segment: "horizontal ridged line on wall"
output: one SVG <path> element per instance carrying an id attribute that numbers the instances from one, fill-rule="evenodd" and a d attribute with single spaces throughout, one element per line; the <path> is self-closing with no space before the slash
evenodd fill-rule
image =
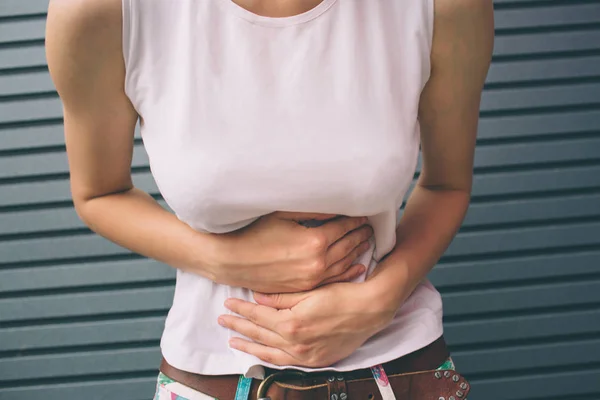
<path id="1" fill-rule="evenodd" d="M 596 0 L 495 0 L 496 36 L 495 51 L 482 102 L 471 205 L 459 233 L 430 276 L 445 301 L 444 330 L 459 369 L 473 383 L 472 399 L 503 400 L 563 399 L 576 400 L 600 399 L 600 108 L 600 3 Z M 133 400 L 151 398 L 160 355 L 158 344 L 173 293 L 175 269 L 120 248 L 88 230 L 72 208 L 64 143 L 61 106 L 48 73 L 43 45 L 47 0 L 1 0 L 0 5 L 0 225 L 0 400 L 51 400 L 77 398 L 86 390 L 88 400 L 112 397 Z M 133 177 L 136 186 L 152 194 L 167 210 L 153 179 L 138 128 L 135 133 Z"/>

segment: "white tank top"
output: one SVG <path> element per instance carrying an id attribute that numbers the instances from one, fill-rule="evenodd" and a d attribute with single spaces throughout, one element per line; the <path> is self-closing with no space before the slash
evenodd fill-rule
<path id="1" fill-rule="evenodd" d="M 417 113 L 420 94 L 429 76 L 434 0 L 324 0 L 308 12 L 289 17 L 273 18 L 256 15 L 228 0 L 123 0 L 123 39 L 126 68 L 125 91 L 141 117 L 141 132 L 153 176 L 162 195 L 179 219 L 198 231 L 220 233 L 236 230 L 275 210 L 368 216 L 375 232 L 371 250 L 356 260 L 368 266 L 367 275 L 394 246 L 399 208 L 415 173 L 420 143 Z M 217 284 L 198 275 L 178 270 L 174 298 L 160 343 L 164 359 L 177 368 L 201 374 L 238 374 L 260 378 L 264 375 L 263 365 L 278 368 L 228 346 L 228 339 L 236 334 L 218 325 L 217 316 L 228 312 L 222 304 L 228 296 L 253 301 L 250 290 Z M 428 345 L 442 334 L 442 304 L 439 292 L 425 278 L 398 312 L 390 326 L 331 368 L 341 371 L 367 367 L 391 360 Z"/>

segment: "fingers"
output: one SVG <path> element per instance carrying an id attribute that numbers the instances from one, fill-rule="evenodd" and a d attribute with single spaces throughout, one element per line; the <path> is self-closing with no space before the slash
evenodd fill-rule
<path id="1" fill-rule="evenodd" d="M 257 325 L 270 330 L 274 331 L 277 324 L 283 321 L 284 313 L 291 312 L 288 310 L 277 310 L 273 308 L 248 302 L 240 299 L 231 298 L 226 300 L 225 307 L 234 312 L 246 318 Z"/>
<path id="2" fill-rule="evenodd" d="M 257 325 L 246 319 L 230 315 L 221 315 L 218 321 L 220 325 L 233 330 L 257 342 L 270 347 L 283 348 L 289 343 L 277 333 Z"/>
<path id="3" fill-rule="evenodd" d="M 328 267 L 324 274 L 323 281 L 333 277 L 336 277 L 346 272 L 358 257 L 370 248 L 370 243 L 367 241 L 361 243 L 356 247 L 352 251 L 339 261 L 334 263 Z"/>
<path id="4" fill-rule="evenodd" d="M 255 292 L 254 297 L 255 301 L 259 304 L 278 309 L 290 309 L 311 295 L 307 292 L 293 293 L 289 293 L 267 294 Z"/>
<path id="5" fill-rule="evenodd" d="M 336 214 L 311 213 L 301 212 L 291 212 L 277 211 L 271 214 L 274 215 L 272 216 L 282 219 L 297 221 L 309 220 L 313 219 L 318 220 L 325 220 L 332 219 L 339 216 Z"/>
<path id="6" fill-rule="evenodd" d="M 229 345 L 233 348 L 249 354 L 251 354 L 268 363 L 276 365 L 296 365 L 299 361 L 287 353 L 280 349 L 266 346 L 258 343 L 254 343 L 240 338 L 232 338 Z"/>
<path id="7" fill-rule="evenodd" d="M 332 245 L 352 231 L 368 223 L 367 217 L 342 217 L 324 224 L 319 227 L 312 228 L 324 235 L 327 247 Z M 360 239 L 352 246 L 348 248 L 348 251 L 361 241 Z"/>
<path id="8" fill-rule="evenodd" d="M 366 271 L 366 266 L 360 264 L 353 265 L 340 275 L 334 276 L 326 280 L 318 285 L 321 286 L 332 283 L 339 282 L 348 282 L 352 281 L 357 278 Z"/>
<path id="9" fill-rule="evenodd" d="M 327 250 L 325 258 L 325 266 L 331 266 L 339 261 L 344 259 L 349 256 L 357 257 L 369 249 L 369 245 L 364 245 L 373 234 L 373 230 L 371 226 L 367 225 L 363 225 L 349 233 L 331 245 Z M 336 272 L 341 274 L 341 271 Z"/>

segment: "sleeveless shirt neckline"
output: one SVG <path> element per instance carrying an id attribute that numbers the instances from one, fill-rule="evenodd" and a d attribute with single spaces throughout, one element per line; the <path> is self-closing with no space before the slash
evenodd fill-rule
<path id="1" fill-rule="evenodd" d="M 274 27 L 283 27 L 305 23 L 318 17 L 328 10 L 337 0 L 323 0 L 317 5 L 311 9 L 302 13 L 286 17 L 271 17 L 259 15 L 250 11 L 234 2 L 233 0 L 218 0 L 218 3 L 222 5 L 235 15 L 252 23 L 265 26 Z"/>

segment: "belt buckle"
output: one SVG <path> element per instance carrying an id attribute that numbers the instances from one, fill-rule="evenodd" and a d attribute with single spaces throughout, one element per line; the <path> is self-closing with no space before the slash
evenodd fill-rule
<path id="1" fill-rule="evenodd" d="M 272 383 L 276 381 L 279 377 L 288 376 L 304 377 L 308 374 L 300 371 L 291 371 L 281 370 L 270 375 L 264 379 L 261 383 L 258 388 L 257 395 L 257 400 L 271 400 L 271 398 L 266 396 L 268 390 Z"/>

